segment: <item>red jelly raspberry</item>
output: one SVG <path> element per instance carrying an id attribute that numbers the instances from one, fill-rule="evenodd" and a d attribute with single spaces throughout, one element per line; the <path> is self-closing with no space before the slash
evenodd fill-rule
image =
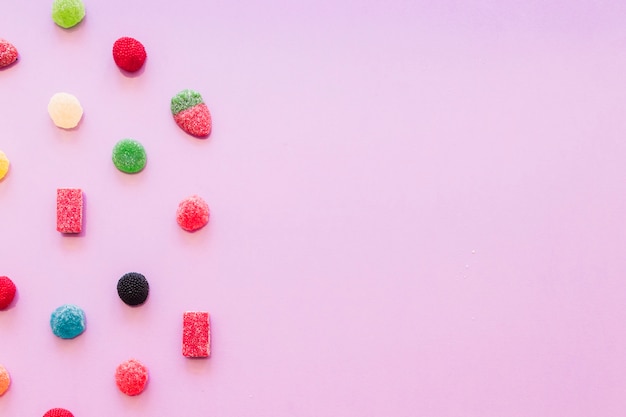
<path id="1" fill-rule="evenodd" d="M 114 60 L 117 66 L 123 70 L 130 72 L 136 72 L 143 66 L 147 56 L 144 46 L 136 39 L 129 37 L 122 37 L 115 41 L 112 52 Z"/>

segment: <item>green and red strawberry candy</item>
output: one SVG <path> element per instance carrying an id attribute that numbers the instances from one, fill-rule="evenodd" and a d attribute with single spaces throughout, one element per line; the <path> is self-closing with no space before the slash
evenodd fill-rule
<path id="1" fill-rule="evenodd" d="M 187 89 L 180 92 L 171 99 L 171 111 L 178 126 L 184 131 L 191 135 L 198 137 L 205 137 L 210 134 L 212 126 L 212 121 L 210 112 L 199 93 L 192 90 Z"/>

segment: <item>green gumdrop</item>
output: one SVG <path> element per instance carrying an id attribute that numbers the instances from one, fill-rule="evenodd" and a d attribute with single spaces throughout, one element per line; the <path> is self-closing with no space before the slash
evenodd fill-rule
<path id="1" fill-rule="evenodd" d="M 147 159 L 145 149 L 138 141 L 131 139 L 123 139 L 114 146 L 112 157 L 113 162 L 117 169 L 126 173 L 136 173 L 140 171 L 145 167 Z"/>
<path id="2" fill-rule="evenodd" d="M 70 28 L 81 22 L 85 15 L 85 8 L 82 0 L 54 0 L 52 7 L 52 20 L 58 25 L 64 28 Z"/>
<path id="3" fill-rule="evenodd" d="M 198 92 L 191 90 L 187 89 L 180 92 L 172 98 L 171 103 L 171 111 L 173 115 L 175 115 L 180 112 L 196 105 L 203 103 L 203 100 L 201 96 Z"/>

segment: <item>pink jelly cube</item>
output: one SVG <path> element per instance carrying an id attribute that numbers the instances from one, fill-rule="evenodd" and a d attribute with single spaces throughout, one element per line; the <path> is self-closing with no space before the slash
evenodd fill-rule
<path id="1" fill-rule="evenodd" d="M 83 194 L 81 189 L 66 189 L 62 188 L 57 190 L 57 231 L 64 233 L 80 233 L 82 229 L 83 205 Z"/>
<path id="2" fill-rule="evenodd" d="M 208 312 L 185 312 L 183 319 L 183 335 L 182 352 L 185 357 L 200 358 L 210 357 L 210 317 Z"/>

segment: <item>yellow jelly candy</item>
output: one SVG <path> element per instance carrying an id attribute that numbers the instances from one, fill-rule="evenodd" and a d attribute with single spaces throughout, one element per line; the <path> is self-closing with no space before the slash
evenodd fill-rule
<path id="1" fill-rule="evenodd" d="M 9 169 L 10 164 L 9 160 L 5 154 L 4 152 L 0 151 L 0 179 L 4 178 Z"/>

